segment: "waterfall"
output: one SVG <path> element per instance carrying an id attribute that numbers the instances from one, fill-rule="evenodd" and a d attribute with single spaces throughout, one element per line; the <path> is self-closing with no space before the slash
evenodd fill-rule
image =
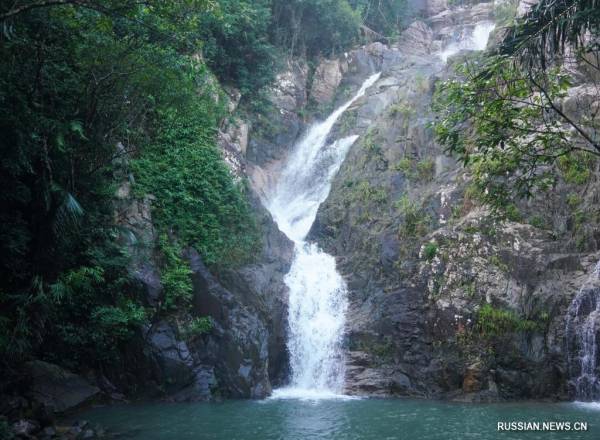
<path id="1" fill-rule="evenodd" d="M 600 331 L 600 261 L 590 276 L 588 282 L 582 286 L 569 306 L 566 327 L 566 334 L 568 363 L 573 393 L 576 399 L 586 401 L 595 401 L 600 400 L 600 365 L 598 365 L 598 338 Z"/>
<path id="2" fill-rule="evenodd" d="M 319 205 L 327 198 L 331 185 L 331 181 L 340 167 L 348 150 L 358 136 L 351 136 L 327 144 L 327 138 L 333 126 L 345 110 L 377 80 L 380 74 L 374 74 L 365 81 L 356 96 L 335 111 L 324 121 L 311 126 L 304 137 L 298 142 L 286 164 L 279 181 L 268 203 L 268 208 L 281 231 L 295 242 L 295 254 L 290 271 L 284 280 L 289 289 L 289 309 L 288 313 L 289 333 L 287 342 L 292 373 L 290 388 L 275 391 L 274 397 L 313 397 L 338 395 L 343 391 L 345 364 L 340 346 L 344 330 L 346 312 L 348 305 L 346 284 L 336 269 L 334 258 L 321 250 L 316 244 L 307 243 L 305 239 L 316 216 Z"/>
<path id="3" fill-rule="evenodd" d="M 488 42 L 490 33 L 495 29 L 495 23 L 491 22 L 482 22 L 477 24 L 471 32 L 465 29 L 462 30 L 457 40 L 452 42 L 441 52 L 440 51 L 439 55 L 445 63 L 449 57 L 456 54 L 462 50 L 475 50 L 480 51 L 485 50 Z"/>

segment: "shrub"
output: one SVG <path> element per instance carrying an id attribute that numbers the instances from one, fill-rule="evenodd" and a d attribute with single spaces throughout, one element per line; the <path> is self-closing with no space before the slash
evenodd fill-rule
<path id="1" fill-rule="evenodd" d="M 94 309 L 90 316 L 90 333 L 91 339 L 95 345 L 94 350 L 105 360 L 114 359 L 117 355 L 117 344 L 120 342 L 130 340 L 134 333 L 134 329 L 143 323 L 146 319 L 146 313 L 144 309 L 135 305 L 129 300 L 118 306 L 101 306 Z"/>
<path id="2" fill-rule="evenodd" d="M 520 222 L 522 218 L 522 217 L 518 209 L 514 204 L 509 204 L 511 205 L 506 206 L 505 211 L 506 218 L 511 221 L 516 222 Z"/>
<path id="3" fill-rule="evenodd" d="M 560 157 L 557 162 L 558 163 L 558 167 L 563 174 L 565 181 L 571 183 L 579 185 L 586 183 L 590 177 L 590 170 L 586 164 L 586 160 L 579 156 L 573 155 L 566 155 Z"/>
<path id="4" fill-rule="evenodd" d="M 399 160 L 393 165 L 391 169 L 394 171 L 401 171 L 406 177 L 410 177 L 413 175 L 412 164 L 413 166 L 413 161 L 411 157 L 409 156 L 404 156 L 403 158 Z"/>
<path id="5" fill-rule="evenodd" d="M 424 215 L 418 205 L 410 201 L 405 195 L 399 203 L 399 208 L 404 217 L 404 224 L 400 230 L 401 235 L 408 237 L 419 237 L 424 235 L 427 231 L 427 225 L 428 217 Z"/>
<path id="6" fill-rule="evenodd" d="M 183 330 L 183 336 L 186 341 L 190 342 L 198 339 L 202 335 L 210 332 L 214 325 L 210 317 L 207 316 L 203 317 L 197 317 L 190 322 Z"/>
<path id="7" fill-rule="evenodd" d="M 544 227 L 544 221 L 542 217 L 537 215 L 536 215 L 529 217 L 528 222 L 532 227 L 539 229 L 543 229 Z"/>
<path id="8" fill-rule="evenodd" d="M 160 116 L 165 119 L 162 130 L 154 136 L 154 141 L 132 165 L 138 194 L 149 193 L 155 195 L 157 199 L 153 206 L 156 220 L 160 230 L 173 232 L 184 246 L 193 246 L 201 253 L 205 263 L 226 266 L 240 265 L 250 261 L 260 250 L 260 229 L 246 198 L 245 181 L 235 182 L 231 173 L 221 158 L 214 136 L 215 116 L 211 108 L 212 104 L 196 97 L 196 102 L 187 102 L 189 106 L 184 113 L 174 108 L 164 110 Z"/>
<path id="9" fill-rule="evenodd" d="M 164 259 L 162 269 L 162 277 L 161 282 L 165 289 L 165 297 L 164 306 L 166 310 L 175 309 L 185 309 L 189 307 L 192 296 L 192 285 L 190 277 L 192 272 L 187 263 L 180 257 L 181 249 L 177 243 L 171 243 L 165 234 L 161 234 L 158 241 Z"/>
<path id="10" fill-rule="evenodd" d="M 438 243 L 434 241 L 430 241 L 426 246 L 424 251 L 424 255 L 427 260 L 431 260 L 435 258 L 437 254 L 438 248 Z"/>
<path id="11" fill-rule="evenodd" d="M 417 167 L 419 176 L 424 182 L 428 182 L 432 180 L 434 175 L 435 165 L 434 161 L 429 157 L 418 162 Z"/>
<path id="12" fill-rule="evenodd" d="M 368 181 L 364 181 L 355 187 L 354 192 L 352 197 L 355 202 L 376 203 L 382 202 L 387 199 L 387 192 L 383 186 L 372 186 Z"/>
<path id="13" fill-rule="evenodd" d="M 575 207 L 582 203 L 582 200 L 575 194 L 569 194 L 567 198 L 567 202 L 571 207 Z"/>

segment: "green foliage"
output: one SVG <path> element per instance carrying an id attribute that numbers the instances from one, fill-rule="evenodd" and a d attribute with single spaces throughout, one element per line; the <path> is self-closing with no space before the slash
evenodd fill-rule
<path id="1" fill-rule="evenodd" d="M 186 261 L 180 255 L 182 248 L 176 243 L 171 243 L 165 233 L 159 236 L 158 243 L 164 259 L 162 267 L 162 277 L 161 282 L 165 289 L 165 297 L 164 306 L 166 310 L 181 309 L 185 310 L 191 305 L 192 293 L 193 288 L 190 276 L 192 271 Z"/>
<path id="2" fill-rule="evenodd" d="M 502 43 L 497 50 L 498 54 L 527 69 L 535 66 L 539 66 L 544 69 L 553 62 L 558 55 L 565 52 L 565 45 L 570 44 L 585 51 L 598 48 L 599 44 L 596 38 L 585 38 L 586 34 L 597 35 L 600 22 L 600 10 L 595 0 L 541 0 L 531 7 L 520 20 L 508 28 Z"/>
<path id="3" fill-rule="evenodd" d="M 507 271 L 508 270 L 508 266 L 506 264 L 502 263 L 497 255 L 492 255 L 491 257 L 490 255 L 489 261 L 491 264 L 497 267 L 501 270 L 503 271 Z"/>
<path id="4" fill-rule="evenodd" d="M 362 181 L 361 183 L 355 186 L 352 196 L 352 198 L 355 202 L 370 203 L 379 203 L 385 201 L 387 198 L 387 193 L 384 186 L 372 186 L 368 181 Z"/>
<path id="5" fill-rule="evenodd" d="M 134 330 L 142 324 L 146 319 L 146 313 L 144 309 L 133 304 L 131 301 L 127 300 L 118 306 L 101 306 L 94 309 L 90 316 L 90 338 L 94 345 L 94 351 L 98 351 L 105 360 L 113 359 L 117 357 L 117 348 L 119 343 L 130 340 L 134 334 Z"/>
<path id="6" fill-rule="evenodd" d="M 531 226 L 538 229 L 542 229 L 545 227 L 545 223 L 543 218 L 541 216 L 537 215 L 532 215 L 534 216 L 529 217 L 528 222 Z"/>
<path id="7" fill-rule="evenodd" d="M 518 10 L 519 2 L 514 0 L 506 0 L 494 4 L 494 18 L 496 22 L 503 24 L 511 21 L 515 19 Z"/>
<path id="8" fill-rule="evenodd" d="M 507 219 L 513 222 L 519 222 L 523 219 L 522 218 L 521 214 L 518 209 L 514 204 L 508 204 L 504 209 L 504 213 Z"/>
<path id="9" fill-rule="evenodd" d="M 391 168 L 394 171 L 400 171 L 407 177 L 412 177 L 414 173 L 413 169 L 413 162 L 412 158 L 408 156 L 404 156 L 404 157 L 396 162 Z"/>
<path id="10" fill-rule="evenodd" d="M 579 197 L 575 194 L 569 194 L 567 197 L 567 202 L 569 205 L 569 206 L 573 208 L 577 206 L 582 203 L 582 201 L 580 197 Z"/>
<path id="11" fill-rule="evenodd" d="M 423 95 L 429 92 L 429 83 L 427 78 L 420 72 L 413 77 L 413 79 L 417 92 Z"/>
<path id="12" fill-rule="evenodd" d="M 438 245 L 436 241 L 430 241 L 426 246 L 424 250 L 424 255 L 427 260 L 431 260 L 435 258 L 437 254 L 438 249 Z"/>
<path id="13" fill-rule="evenodd" d="M 590 170 L 584 161 L 582 156 L 569 154 L 560 157 L 557 162 L 559 168 L 563 174 L 565 181 L 578 185 L 588 182 L 590 175 Z"/>
<path id="14" fill-rule="evenodd" d="M 414 238 L 421 237 L 427 233 L 429 218 L 424 214 L 422 209 L 415 203 L 411 201 L 408 197 L 404 196 L 400 201 L 398 207 L 404 219 L 404 223 L 400 231 L 401 236 Z"/>
<path id="15" fill-rule="evenodd" d="M 425 182 L 429 182 L 433 179 L 435 170 L 435 162 L 429 157 L 428 157 L 418 162 L 417 167 L 418 173 L 420 178 Z"/>
<path id="16" fill-rule="evenodd" d="M 241 91 L 245 95 L 253 93 L 262 87 L 270 83 L 274 77 L 277 48 L 269 42 L 267 37 L 271 20 L 271 0 L 244 1 L 236 0 L 221 0 L 218 4 L 221 12 L 217 15 L 213 14 L 202 14 L 199 18 L 198 28 L 199 33 L 198 37 L 202 40 L 202 53 L 208 64 L 217 75 L 221 79 L 235 84 Z"/>
<path id="17" fill-rule="evenodd" d="M 76 292 L 79 290 L 88 293 L 93 292 L 95 286 L 104 282 L 103 274 L 104 270 L 99 267 L 92 268 L 84 267 L 69 270 L 66 274 L 60 276 L 57 281 L 49 286 L 50 293 L 53 300 L 59 304 L 62 300 L 70 301 L 75 299 Z"/>
<path id="18" fill-rule="evenodd" d="M 388 111 L 391 117 L 398 115 L 403 119 L 403 126 L 406 131 L 409 126 L 410 122 L 416 115 L 416 111 L 412 102 L 405 100 L 398 104 L 391 105 Z"/>
<path id="19" fill-rule="evenodd" d="M 480 337 L 487 339 L 491 339 L 505 335 L 509 333 L 531 333 L 539 326 L 536 322 L 526 319 L 520 318 L 514 311 L 502 309 L 485 303 L 478 311 L 477 320 L 473 327 L 473 331 L 477 333 Z"/>
<path id="20" fill-rule="evenodd" d="M 398 35 L 410 22 L 412 15 L 407 14 L 410 10 L 409 3 L 407 0 L 348 0 L 353 9 L 357 10 L 362 18 L 364 23 L 367 27 L 381 35 L 389 38 L 392 42 L 397 41 Z"/>
<path id="21" fill-rule="evenodd" d="M 581 210 L 578 210 L 573 213 L 574 225 L 574 229 L 576 230 L 580 229 L 583 225 L 588 219 L 588 215 L 586 211 L 579 209 Z"/>
<path id="22" fill-rule="evenodd" d="M 206 264 L 235 265 L 250 261 L 260 247 L 260 230 L 247 201 L 242 183 L 234 183 L 232 175 L 223 162 L 216 146 L 213 132 L 215 118 L 210 99 L 201 99 L 190 95 L 182 97 L 182 108 L 165 108 L 161 113 L 163 128 L 155 139 L 132 165 L 139 192 L 150 193 L 158 197 L 154 206 L 160 229 L 174 232 L 182 244 L 193 246 L 200 251 Z"/>
<path id="23" fill-rule="evenodd" d="M 513 165 L 514 172 L 498 173 L 484 168 L 475 176 L 487 190 L 486 201 L 496 210 L 506 203 L 509 194 L 530 198 L 535 192 L 548 190 L 554 182 L 556 164 L 567 181 L 576 184 L 586 183 L 590 175 L 586 159 L 600 156 L 598 125 L 592 120 L 595 114 L 594 105 L 582 105 L 576 114 L 568 115 L 562 112 L 562 100 L 568 96 L 567 90 L 572 87 L 572 81 L 563 65 L 574 60 L 584 66 L 589 64 L 588 58 L 597 52 L 600 47 L 599 33 L 600 10 L 594 0 L 577 1 L 567 0 L 542 0 L 534 5 L 522 19 L 514 21 L 506 30 L 502 42 L 492 53 L 474 59 L 463 59 L 457 66 L 457 76 L 441 83 L 433 107 L 436 116 L 433 124 L 438 141 L 466 166 L 488 159 Z M 502 7 L 511 9 L 497 12 L 507 18 L 513 14 L 514 2 L 510 1 Z M 596 83 L 594 75 L 584 68 L 576 74 L 586 76 L 584 82 Z M 572 49 L 566 50 L 564 45 L 571 45 Z"/>
<path id="24" fill-rule="evenodd" d="M 184 339 L 189 342 L 199 339 L 202 335 L 210 332 L 214 325 L 210 317 L 196 317 L 189 323 L 184 327 L 183 334 Z"/>
<path id="25" fill-rule="evenodd" d="M 273 12 L 273 22 L 270 30 L 272 41 L 277 45 L 288 48 L 292 54 L 299 55 L 303 54 L 313 57 L 320 55 L 340 54 L 342 50 L 350 47 L 357 41 L 358 31 L 361 24 L 361 16 L 360 11 L 352 8 L 346 0 L 333 0 L 325 2 L 317 0 L 274 0 L 272 8 Z"/>
<path id="26" fill-rule="evenodd" d="M 222 162 L 216 144 L 216 131 L 225 115 L 224 94 L 204 62 L 208 62 L 220 75 L 246 90 L 267 83 L 272 76 L 274 49 L 267 44 L 267 27 L 271 21 L 270 3 L 229 3 L 192 0 L 137 3 L 124 0 L 103 1 L 101 9 L 90 8 L 91 3 L 41 7 L 14 14 L 2 23 L 0 78 L 0 198 L 1 204 L 0 261 L 0 358 L 4 365 L 38 357 L 76 368 L 114 360 L 119 349 L 147 316 L 139 305 L 136 290 L 129 285 L 129 252 L 121 244 L 135 245 L 130 234 L 115 226 L 114 188 L 128 179 L 139 193 L 151 190 L 158 198 L 155 215 L 157 229 L 178 239 L 161 243 L 169 309 L 189 304 L 189 270 L 179 256 L 179 246 L 196 245 L 210 264 L 236 264 L 248 260 L 259 245 L 260 232 L 246 199 L 244 182 L 237 182 Z M 0 6 L 0 15 L 10 13 L 8 4 Z M 204 58 L 197 56 L 204 39 Z"/>

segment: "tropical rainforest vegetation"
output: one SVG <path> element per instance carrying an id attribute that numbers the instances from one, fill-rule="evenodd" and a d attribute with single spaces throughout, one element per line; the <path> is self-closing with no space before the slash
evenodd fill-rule
<path id="1" fill-rule="evenodd" d="M 357 42 L 362 22 L 389 36 L 398 33 L 405 0 L 331 1 L 233 0 L 135 1 L 125 0 L 4 1 L 0 6 L 0 155 L 0 223 L 0 357 L 5 367 L 33 356 L 70 365 L 111 360 L 118 355 L 118 347 L 149 314 L 136 297 L 127 268 L 131 258 L 125 247 L 146 245 L 129 231 L 115 225 L 115 197 L 121 181 L 130 181 L 133 195 L 155 194 L 154 217 L 167 295 L 166 312 L 189 307 L 189 269 L 179 253 L 187 245 L 196 247 L 207 264 L 215 268 L 249 263 L 260 249 L 260 229 L 247 200 L 245 182 L 236 181 L 222 161 L 216 145 L 216 132 L 226 114 L 221 83 L 238 87 L 247 102 L 272 80 L 282 55 L 304 55 L 312 58 L 336 54 Z"/>

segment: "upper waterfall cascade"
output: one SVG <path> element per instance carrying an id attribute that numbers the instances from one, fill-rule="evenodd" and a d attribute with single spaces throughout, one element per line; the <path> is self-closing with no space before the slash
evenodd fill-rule
<path id="1" fill-rule="evenodd" d="M 325 121 L 312 125 L 305 135 L 297 144 L 268 203 L 268 208 L 279 227 L 296 244 L 294 261 L 285 281 L 289 289 L 289 305 L 288 320 L 289 326 L 288 347 L 292 372 L 291 388 L 277 391 L 275 397 L 313 397 L 339 395 L 343 390 L 345 364 L 340 346 L 345 324 L 345 315 L 348 305 L 346 283 L 336 270 L 335 259 L 321 250 L 316 244 L 306 243 L 305 239 L 316 216 L 319 205 L 327 198 L 331 185 L 331 181 L 340 167 L 348 150 L 358 136 L 350 136 L 328 144 L 327 139 L 330 131 L 343 112 L 371 86 L 380 77 L 378 72 L 368 78 L 355 96 L 335 111 Z"/>
<path id="2" fill-rule="evenodd" d="M 448 59 L 448 58 L 458 53 L 462 50 L 472 50 L 481 51 L 485 49 L 489 40 L 489 36 L 496 26 L 494 22 L 488 22 L 484 21 L 476 24 L 472 30 L 464 29 L 454 42 L 451 42 L 439 55 L 445 63 Z"/>

